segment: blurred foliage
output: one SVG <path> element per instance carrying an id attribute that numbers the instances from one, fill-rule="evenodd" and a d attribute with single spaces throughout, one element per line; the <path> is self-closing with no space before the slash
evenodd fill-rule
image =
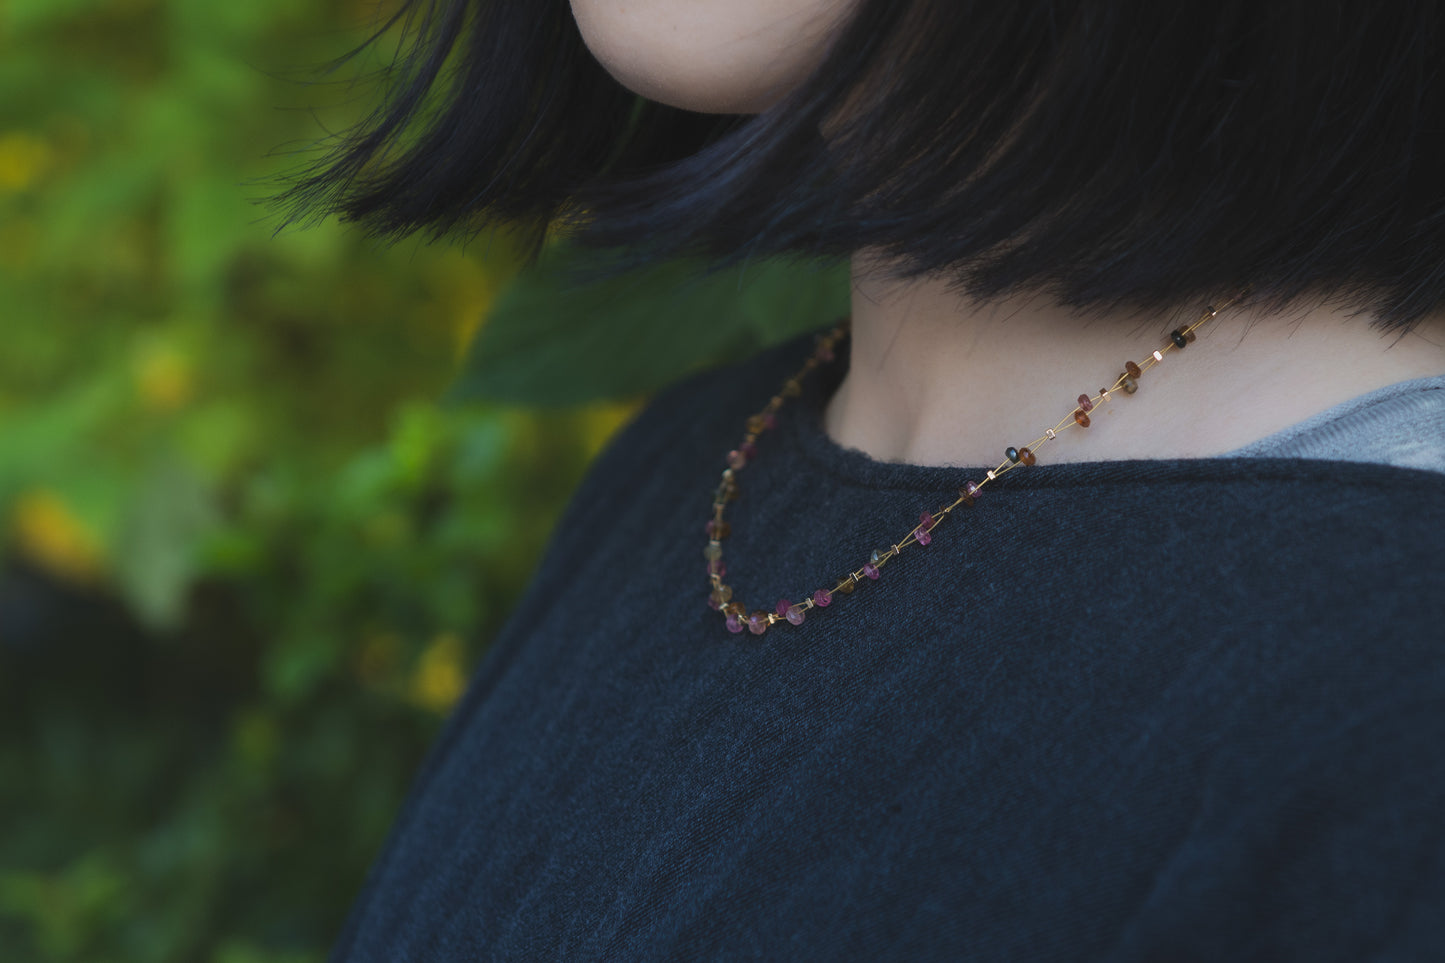
<path id="1" fill-rule="evenodd" d="M 366 0 L 8 0 L 0 6 L 0 650 L 0 961 L 292 963 L 322 960 L 436 730 L 525 584 L 557 515 L 592 455 L 660 381 L 828 320 L 842 307 L 840 275 L 759 265 L 694 281 L 687 265 L 564 292 L 555 285 L 567 254 L 514 282 L 518 261 L 502 237 L 483 237 L 466 249 L 409 245 L 384 250 L 332 222 L 273 235 L 274 219 L 255 204 L 299 158 L 271 154 L 355 121 L 370 103 L 365 89 L 296 83 L 361 40 L 379 12 Z M 562 404 L 545 410 L 501 406 L 498 401 Z"/>
<path id="2" fill-rule="evenodd" d="M 589 457 L 631 410 L 627 403 L 539 414 L 480 405 L 438 407 L 480 318 L 516 266 L 504 243 L 382 250 L 332 223 L 274 236 L 257 186 L 297 160 L 268 154 L 349 122 L 365 104 L 348 89 L 295 82 L 360 40 L 375 11 L 368 4 L 192 0 L 8 0 L 0 10 L 0 555 L 0 961 L 319 961 L 383 838 L 424 749 L 527 578 L 552 523 Z"/>

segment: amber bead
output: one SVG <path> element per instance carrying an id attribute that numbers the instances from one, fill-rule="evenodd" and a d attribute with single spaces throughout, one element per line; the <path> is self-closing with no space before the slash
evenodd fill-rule
<path id="1" fill-rule="evenodd" d="M 741 603 L 733 602 L 723 606 L 722 611 L 724 614 L 738 616 L 742 616 L 746 614 L 746 606 Z"/>
<path id="2" fill-rule="evenodd" d="M 1192 330 L 1185 330 L 1184 333 L 1187 343 L 1193 343 L 1196 339 L 1196 333 Z"/>
<path id="3" fill-rule="evenodd" d="M 730 586 L 720 585 L 712 591 L 710 598 L 719 607 L 727 603 L 731 600 L 733 592 Z"/>
<path id="4" fill-rule="evenodd" d="M 1171 340 L 1177 348 L 1182 349 L 1188 345 L 1188 339 L 1181 330 L 1177 329 L 1170 333 Z"/>
<path id="5" fill-rule="evenodd" d="M 1128 361 L 1125 365 L 1125 371 L 1130 378 L 1137 379 L 1142 376 L 1142 371 L 1136 363 L 1132 361 Z"/>
<path id="6" fill-rule="evenodd" d="M 1018 461 L 1022 462 L 1025 466 L 1033 466 L 1036 462 L 1036 457 L 1029 447 L 1025 447 L 1018 450 Z"/>
<path id="7" fill-rule="evenodd" d="M 837 591 L 846 594 L 851 594 L 857 586 L 851 573 L 850 576 L 838 584 Z"/>
<path id="8" fill-rule="evenodd" d="M 748 433 L 755 436 L 760 434 L 766 429 L 766 423 L 763 415 L 754 415 L 747 420 L 746 427 Z"/>
<path id="9" fill-rule="evenodd" d="M 719 540 L 726 539 L 730 534 L 730 522 L 713 520 L 707 523 L 706 532 L 712 539 Z"/>
<path id="10" fill-rule="evenodd" d="M 801 392 L 801 384 L 795 379 L 789 379 L 783 386 L 782 394 L 786 397 L 798 397 Z"/>
<path id="11" fill-rule="evenodd" d="M 1079 426 L 1085 428 L 1089 427 L 1091 423 L 1089 416 L 1082 410 L 1076 410 L 1074 413 L 1074 419 Z"/>

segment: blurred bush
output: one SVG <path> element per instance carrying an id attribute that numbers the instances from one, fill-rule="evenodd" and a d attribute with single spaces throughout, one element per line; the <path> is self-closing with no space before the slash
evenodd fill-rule
<path id="1" fill-rule="evenodd" d="M 368 105 L 365 93 L 295 82 L 361 40 L 379 12 L 366 0 L 10 0 L 0 7 L 0 602 L 0 961 L 315 961 L 323 958 L 429 741 L 526 581 L 557 515 L 593 453 L 662 380 L 824 322 L 847 304 L 837 270 L 797 277 L 768 264 L 694 283 L 677 265 L 605 286 L 560 293 L 546 268 L 513 282 L 517 260 L 502 238 L 482 238 L 465 250 L 411 244 L 384 250 L 332 222 L 273 236 L 275 219 L 254 204 L 297 159 L 269 155 L 354 121 Z"/>
<path id="2" fill-rule="evenodd" d="M 591 454 L 630 410 L 629 404 L 533 413 L 477 404 L 443 409 L 435 404 L 514 259 L 504 244 L 383 250 L 330 223 L 273 237 L 258 185 L 295 161 L 267 154 L 346 123 L 365 105 L 343 89 L 295 82 L 357 42 L 376 11 L 367 3 L 276 0 L 8 0 L 0 15 L 0 553 L 0 961 L 320 960 L 384 834 L 424 748 L 526 579 L 554 518 Z"/>

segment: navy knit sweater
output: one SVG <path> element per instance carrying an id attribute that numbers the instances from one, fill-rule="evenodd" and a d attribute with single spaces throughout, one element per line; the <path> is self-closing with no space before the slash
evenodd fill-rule
<path id="1" fill-rule="evenodd" d="M 1046 466 L 1011 473 L 868 583 L 799 626 L 732 636 L 707 606 L 703 532 L 723 455 L 807 348 L 799 341 L 739 367 L 703 374 L 666 392 L 614 441 L 573 499 L 531 588 L 439 737 L 334 949 L 334 961 L 572 960 L 1445 961 L 1445 474 L 1378 465 L 1260 457 Z M 729 514 L 728 580 L 753 608 L 832 584 L 978 473 L 880 463 L 832 444 L 819 421 L 838 374 L 822 373 L 762 440 Z"/>

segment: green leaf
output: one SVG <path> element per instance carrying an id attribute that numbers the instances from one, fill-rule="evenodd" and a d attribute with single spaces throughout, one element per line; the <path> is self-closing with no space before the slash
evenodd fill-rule
<path id="1" fill-rule="evenodd" d="M 443 399 L 445 403 L 481 400 L 533 405 L 565 405 L 605 399 L 622 399 L 649 393 L 695 370 L 743 358 L 763 347 L 829 324 L 849 310 L 849 286 L 846 265 L 815 266 L 793 261 L 767 260 L 709 274 L 698 261 L 671 261 L 604 281 L 578 285 L 569 283 L 588 256 L 566 245 L 547 253 L 537 267 L 522 274 L 500 294 L 472 346 L 460 376 Z"/>

